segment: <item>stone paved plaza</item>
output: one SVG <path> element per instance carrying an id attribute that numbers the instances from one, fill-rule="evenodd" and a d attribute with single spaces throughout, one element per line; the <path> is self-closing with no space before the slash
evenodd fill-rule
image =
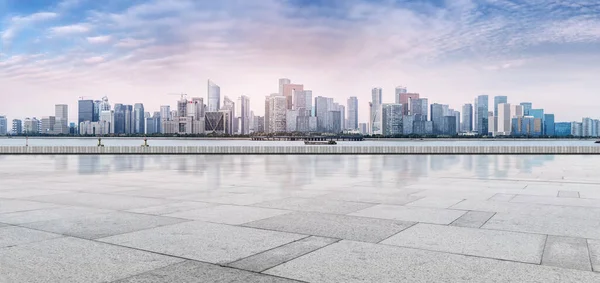
<path id="1" fill-rule="evenodd" d="M 0 156 L 0 282 L 545 282 L 600 282 L 600 156 L 191 156 Z"/>

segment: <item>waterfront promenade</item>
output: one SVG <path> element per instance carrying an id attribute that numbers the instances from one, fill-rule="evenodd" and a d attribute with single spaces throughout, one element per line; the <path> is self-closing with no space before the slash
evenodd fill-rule
<path id="1" fill-rule="evenodd" d="M 193 156 L 111 155 L 64 155 L 28 156 L 2 155 L 0 162 L 0 282 L 545 282 L 600 282 L 600 176 L 597 171 L 600 157 L 568 155 L 406 155 L 402 156 L 334 155 L 200 155 Z"/>
<path id="2" fill-rule="evenodd" d="M 0 146 L 0 155 L 117 155 L 224 155 L 277 155 L 281 154 L 292 155 L 384 155 L 447 154 L 451 155 L 464 154 L 472 155 L 507 154 L 511 155 L 518 154 L 530 155 L 535 154 L 546 154 L 559 155 L 564 154 L 587 155 L 600 155 L 600 145 L 582 146 L 545 146 L 541 145 L 519 146 L 496 146 L 492 145 L 480 146 L 455 145 L 417 146 L 388 145 L 384 146 L 339 145 L 262 145 L 254 146 L 250 144 L 241 146 L 222 146 L 218 145 L 208 146 L 97 146 Z"/>

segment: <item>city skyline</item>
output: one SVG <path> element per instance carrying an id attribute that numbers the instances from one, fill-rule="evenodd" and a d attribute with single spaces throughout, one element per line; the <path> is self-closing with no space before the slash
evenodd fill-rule
<path id="1" fill-rule="evenodd" d="M 342 102 L 352 95 L 359 99 L 359 121 L 368 121 L 368 95 L 373 87 L 383 87 L 383 103 L 394 103 L 394 87 L 402 85 L 434 102 L 458 109 L 478 95 L 508 96 L 512 102 L 531 101 L 556 115 L 556 121 L 577 121 L 583 116 L 596 117 L 596 108 L 600 103 L 594 93 L 600 86 L 594 76 L 599 70 L 600 55 L 595 52 L 600 42 L 600 7 L 580 1 L 566 3 L 532 0 L 516 2 L 508 1 L 372 1 L 360 0 L 338 1 L 221 1 L 217 4 L 204 1 L 115 1 L 66 0 L 62 1 L 4 1 L 0 5 L 1 19 L 0 79 L 2 102 L 0 114 L 11 117 L 52 115 L 51 104 L 68 103 L 71 117 L 75 114 L 73 107 L 78 96 L 109 97 L 114 101 L 131 104 L 142 101 L 147 109 L 157 109 L 167 101 L 166 93 L 184 92 L 192 96 L 207 98 L 205 81 L 209 78 L 221 86 L 220 95 L 235 98 L 245 95 L 255 102 L 278 90 L 273 85 L 282 75 L 302 83 L 317 96 L 331 97 Z M 23 104 L 23 95 L 37 103 Z M 253 107 L 257 115 L 263 114 L 260 107 Z"/>

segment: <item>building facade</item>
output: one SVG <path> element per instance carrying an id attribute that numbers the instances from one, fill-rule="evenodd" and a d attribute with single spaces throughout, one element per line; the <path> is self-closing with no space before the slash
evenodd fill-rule
<path id="1" fill-rule="evenodd" d="M 221 100 L 220 87 L 216 84 L 210 80 L 208 80 L 207 93 L 207 111 L 212 112 L 216 112 L 220 110 L 221 108 Z"/>
<path id="2" fill-rule="evenodd" d="M 462 107 L 462 115 L 461 132 L 466 132 L 464 133 L 472 132 L 473 130 L 473 108 L 472 104 L 464 104 Z"/>
<path id="3" fill-rule="evenodd" d="M 383 135 L 388 136 L 401 135 L 403 132 L 402 121 L 403 105 L 395 103 L 394 104 L 388 103 L 383 103 L 382 106 L 382 129 Z"/>

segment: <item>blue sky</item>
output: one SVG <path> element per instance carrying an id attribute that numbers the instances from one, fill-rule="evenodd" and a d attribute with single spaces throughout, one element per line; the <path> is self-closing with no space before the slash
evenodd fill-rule
<path id="1" fill-rule="evenodd" d="M 578 120 L 583 116 L 598 118 L 600 58 L 600 2 L 592 0 L 288 0 L 135 0 L 62 0 L 0 0 L 0 113 L 12 118 L 51 115 L 55 103 L 66 103 L 74 107 L 79 96 L 98 98 L 107 95 L 111 102 L 133 103 L 142 101 L 150 111 L 158 110 L 160 105 L 175 103 L 167 93 L 184 92 L 192 96 L 206 97 L 206 80 L 211 79 L 221 86 L 223 95 L 235 98 L 243 94 L 251 97 L 251 108 L 261 115 L 264 96 L 277 91 L 277 78 L 286 77 L 319 95 L 332 97 L 343 103 L 349 95 L 359 97 L 361 121 L 367 120 L 367 106 L 371 87 L 384 88 L 384 102 L 393 102 L 393 87 L 403 85 L 434 102 L 449 104 L 456 110 L 479 94 L 507 95 L 511 103 L 529 101 L 556 114 L 557 120 L 565 121 Z M 75 119 L 75 109 L 71 109 L 71 118 Z"/>

